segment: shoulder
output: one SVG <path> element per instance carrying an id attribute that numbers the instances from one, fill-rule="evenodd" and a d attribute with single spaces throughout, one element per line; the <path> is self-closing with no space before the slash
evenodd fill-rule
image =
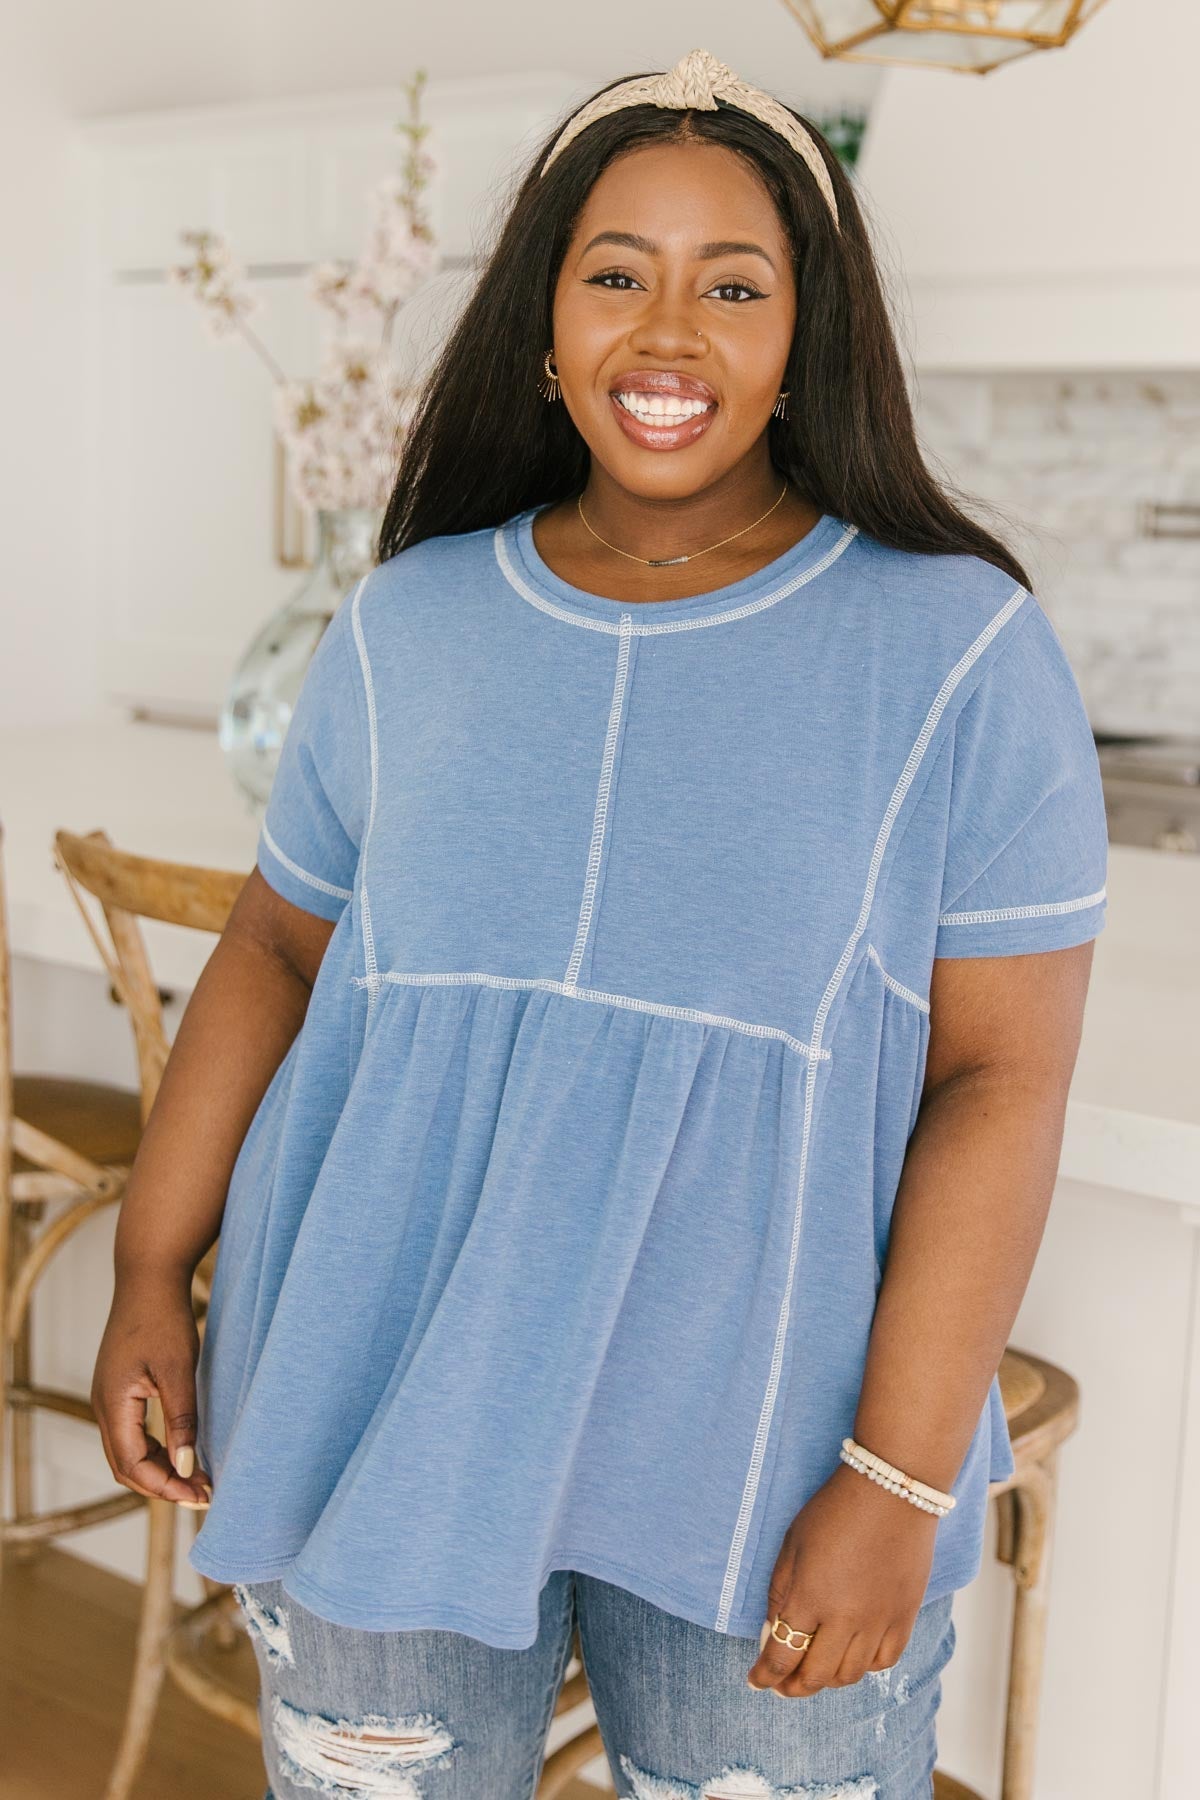
<path id="1" fill-rule="evenodd" d="M 977 555 L 960 553 L 920 553 L 887 545 L 862 530 L 855 536 L 850 563 L 856 578 L 875 604 L 877 616 L 898 626 L 916 652 L 922 648 L 932 656 L 969 649 L 983 633 L 998 634 L 1036 605 L 1032 595 L 1011 574 Z"/>
<path id="2" fill-rule="evenodd" d="M 860 531 L 845 558 L 848 566 L 835 599 L 838 628 L 853 656 L 857 682 L 882 696 L 898 729 L 917 736 L 924 755 L 945 737 L 979 685 L 1003 664 L 1023 638 L 1053 666 L 1057 652 L 1059 671 L 1065 659 L 1038 599 L 1009 573 L 978 555 L 917 553 L 888 546 Z"/>
<path id="3" fill-rule="evenodd" d="M 1054 759 L 1092 769 L 1097 759 L 1094 736 L 1085 700 L 1064 644 L 1044 607 L 1036 597 L 1028 594 L 972 690 L 956 731 L 960 741 L 976 747 L 990 760 L 1020 754 L 1026 761 Z"/>
<path id="4" fill-rule="evenodd" d="M 455 598 L 473 592 L 497 568 L 494 543 L 497 526 L 490 525 L 467 532 L 442 534 L 421 540 L 375 566 L 366 579 L 356 604 L 362 627 L 376 633 L 418 625 L 430 618 L 443 622 L 453 610 Z"/>

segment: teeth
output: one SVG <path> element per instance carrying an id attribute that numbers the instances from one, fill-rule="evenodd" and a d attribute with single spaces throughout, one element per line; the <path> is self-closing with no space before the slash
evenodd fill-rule
<path id="1" fill-rule="evenodd" d="M 638 392 L 621 393 L 615 395 L 620 403 L 636 417 L 651 422 L 676 423 L 695 417 L 709 410 L 708 404 L 698 399 L 669 398 L 649 395 Z"/>

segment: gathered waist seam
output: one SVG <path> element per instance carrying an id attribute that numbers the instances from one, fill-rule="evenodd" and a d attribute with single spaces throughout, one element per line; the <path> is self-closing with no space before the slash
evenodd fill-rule
<path id="1" fill-rule="evenodd" d="M 383 983 L 410 985 L 479 985 L 504 989 L 539 990 L 556 993 L 568 998 L 627 1008 L 669 1018 L 726 1028 L 746 1035 L 777 1040 L 802 1057 L 828 1060 L 832 1053 L 827 1049 L 816 1050 L 782 1028 L 743 1020 L 702 1010 L 588 988 L 552 978 L 511 977 L 485 972 L 415 972 L 388 970 L 350 978 L 351 984 L 373 990 Z"/>

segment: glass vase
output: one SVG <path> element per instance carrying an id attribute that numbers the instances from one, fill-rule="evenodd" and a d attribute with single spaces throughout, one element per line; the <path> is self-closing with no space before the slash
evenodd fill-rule
<path id="1" fill-rule="evenodd" d="M 313 566 L 293 596 L 266 621 L 248 646 L 233 674 L 219 718 L 218 739 L 235 781 L 256 815 L 264 812 L 278 764 L 281 747 L 310 658 L 336 608 L 350 590 L 375 563 L 378 534 L 383 516 L 381 508 L 318 509 L 316 516 L 318 537 Z"/>

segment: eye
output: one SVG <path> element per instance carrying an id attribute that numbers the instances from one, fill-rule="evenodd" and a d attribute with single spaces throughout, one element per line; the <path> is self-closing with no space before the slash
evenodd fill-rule
<path id="1" fill-rule="evenodd" d="M 709 291 L 736 290 L 748 294 L 751 300 L 765 298 L 761 291 L 742 281 L 730 281 L 719 284 L 717 289 Z"/>
<path id="2" fill-rule="evenodd" d="M 631 282 L 637 280 L 626 271 L 611 268 L 584 279 L 587 285 L 605 285 L 616 282 Z M 736 291 L 746 294 L 750 300 L 758 300 L 767 297 L 750 283 L 739 280 L 731 280 L 719 284 L 709 292 Z M 623 288 L 610 287 L 609 291 L 629 291 Z"/>
<path id="3" fill-rule="evenodd" d="M 599 285 L 615 280 L 627 281 L 635 279 L 625 271 L 613 269 L 601 272 L 585 279 L 587 285 Z"/>

